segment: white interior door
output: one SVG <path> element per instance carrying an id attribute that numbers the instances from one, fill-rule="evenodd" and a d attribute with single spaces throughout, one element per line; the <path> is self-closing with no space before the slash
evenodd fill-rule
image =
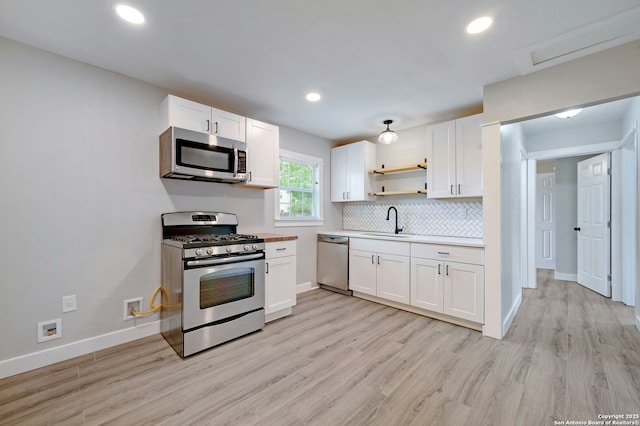
<path id="1" fill-rule="evenodd" d="M 610 266 L 610 180 L 609 172 L 610 154 L 606 153 L 591 158 L 578 163 L 578 223 L 576 229 L 578 233 L 577 251 L 578 257 L 578 283 L 607 297 L 611 297 L 611 291 L 609 278 Z"/>
<path id="2" fill-rule="evenodd" d="M 536 188 L 537 192 L 536 197 L 536 268 L 547 269 L 555 269 L 556 265 L 555 244 L 555 173 L 545 173 L 536 175 L 537 183 Z"/>

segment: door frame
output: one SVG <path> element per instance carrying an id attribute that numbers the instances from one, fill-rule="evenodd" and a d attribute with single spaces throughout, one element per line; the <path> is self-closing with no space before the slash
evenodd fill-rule
<path id="1" fill-rule="evenodd" d="M 536 255 L 535 237 L 536 237 L 535 215 L 536 201 L 536 181 L 537 161 L 594 154 L 594 155 L 614 151 L 622 146 L 623 140 L 571 147 L 527 153 L 527 191 L 522 196 L 527 198 L 527 238 L 522 243 L 521 249 L 527 253 L 527 268 L 526 281 L 522 286 L 529 288 L 537 288 Z M 612 238 L 611 245 L 619 244 L 619 240 L 614 241 Z M 614 285 L 613 281 L 618 279 L 618 277 L 612 277 L 612 286 Z"/>
<path id="2" fill-rule="evenodd" d="M 623 158 L 622 150 L 614 151 L 611 156 L 612 174 L 611 236 L 612 240 L 611 254 L 612 296 L 612 301 L 620 301 L 628 305 L 636 304 L 636 297 L 638 277 L 638 268 L 636 262 L 638 251 L 637 231 L 638 203 L 638 167 L 637 160 L 639 148 L 637 123 L 622 139 L 621 148 L 632 149 L 635 158 Z M 630 181 L 628 174 L 632 175 L 636 188 L 623 187 L 623 183 Z M 614 282 L 613 277 L 619 278 Z M 629 232 L 630 228 L 635 232 Z M 625 264 L 622 260 L 627 259 Z M 617 240 L 617 244 L 612 243 Z M 633 163 L 633 167 L 629 166 Z"/>

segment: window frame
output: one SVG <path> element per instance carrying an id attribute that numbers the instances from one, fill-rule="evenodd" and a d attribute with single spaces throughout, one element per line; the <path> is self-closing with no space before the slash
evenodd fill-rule
<path id="1" fill-rule="evenodd" d="M 323 208 L 323 170 L 324 162 L 322 158 L 308 155 L 288 150 L 280 149 L 278 160 L 278 184 L 280 181 L 280 161 L 283 159 L 292 161 L 298 163 L 305 164 L 317 167 L 316 183 L 316 189 L 312 192 L 316 198 L 317 206 L 317 215 L 313 217 L 280 217 L 280 186 L 276 187 L 274 193 L 274 227 L 323 226 L 324 225 Z"/>

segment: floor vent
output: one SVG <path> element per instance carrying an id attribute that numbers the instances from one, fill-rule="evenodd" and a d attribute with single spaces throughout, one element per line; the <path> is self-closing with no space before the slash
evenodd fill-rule
<path id="1" fill-rule="evenodd" d="M 515 51 L 516 60 L 521 73 L 523 75 L 613 47 L 636 40 L 640 39 L 640 7 L 580 28 L 549 40 Z"/>

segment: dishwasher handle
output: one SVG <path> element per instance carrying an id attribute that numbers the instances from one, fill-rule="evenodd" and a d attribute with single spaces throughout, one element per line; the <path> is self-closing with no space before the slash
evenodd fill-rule
<path id="1" fill-rule="evenodd" d="M 318 235 L 318 242 L 322 242 L 335 244 L 339 244 L 348 245 L 349 241 L 349 237 L 339 236 L 322 235 Z"/>

